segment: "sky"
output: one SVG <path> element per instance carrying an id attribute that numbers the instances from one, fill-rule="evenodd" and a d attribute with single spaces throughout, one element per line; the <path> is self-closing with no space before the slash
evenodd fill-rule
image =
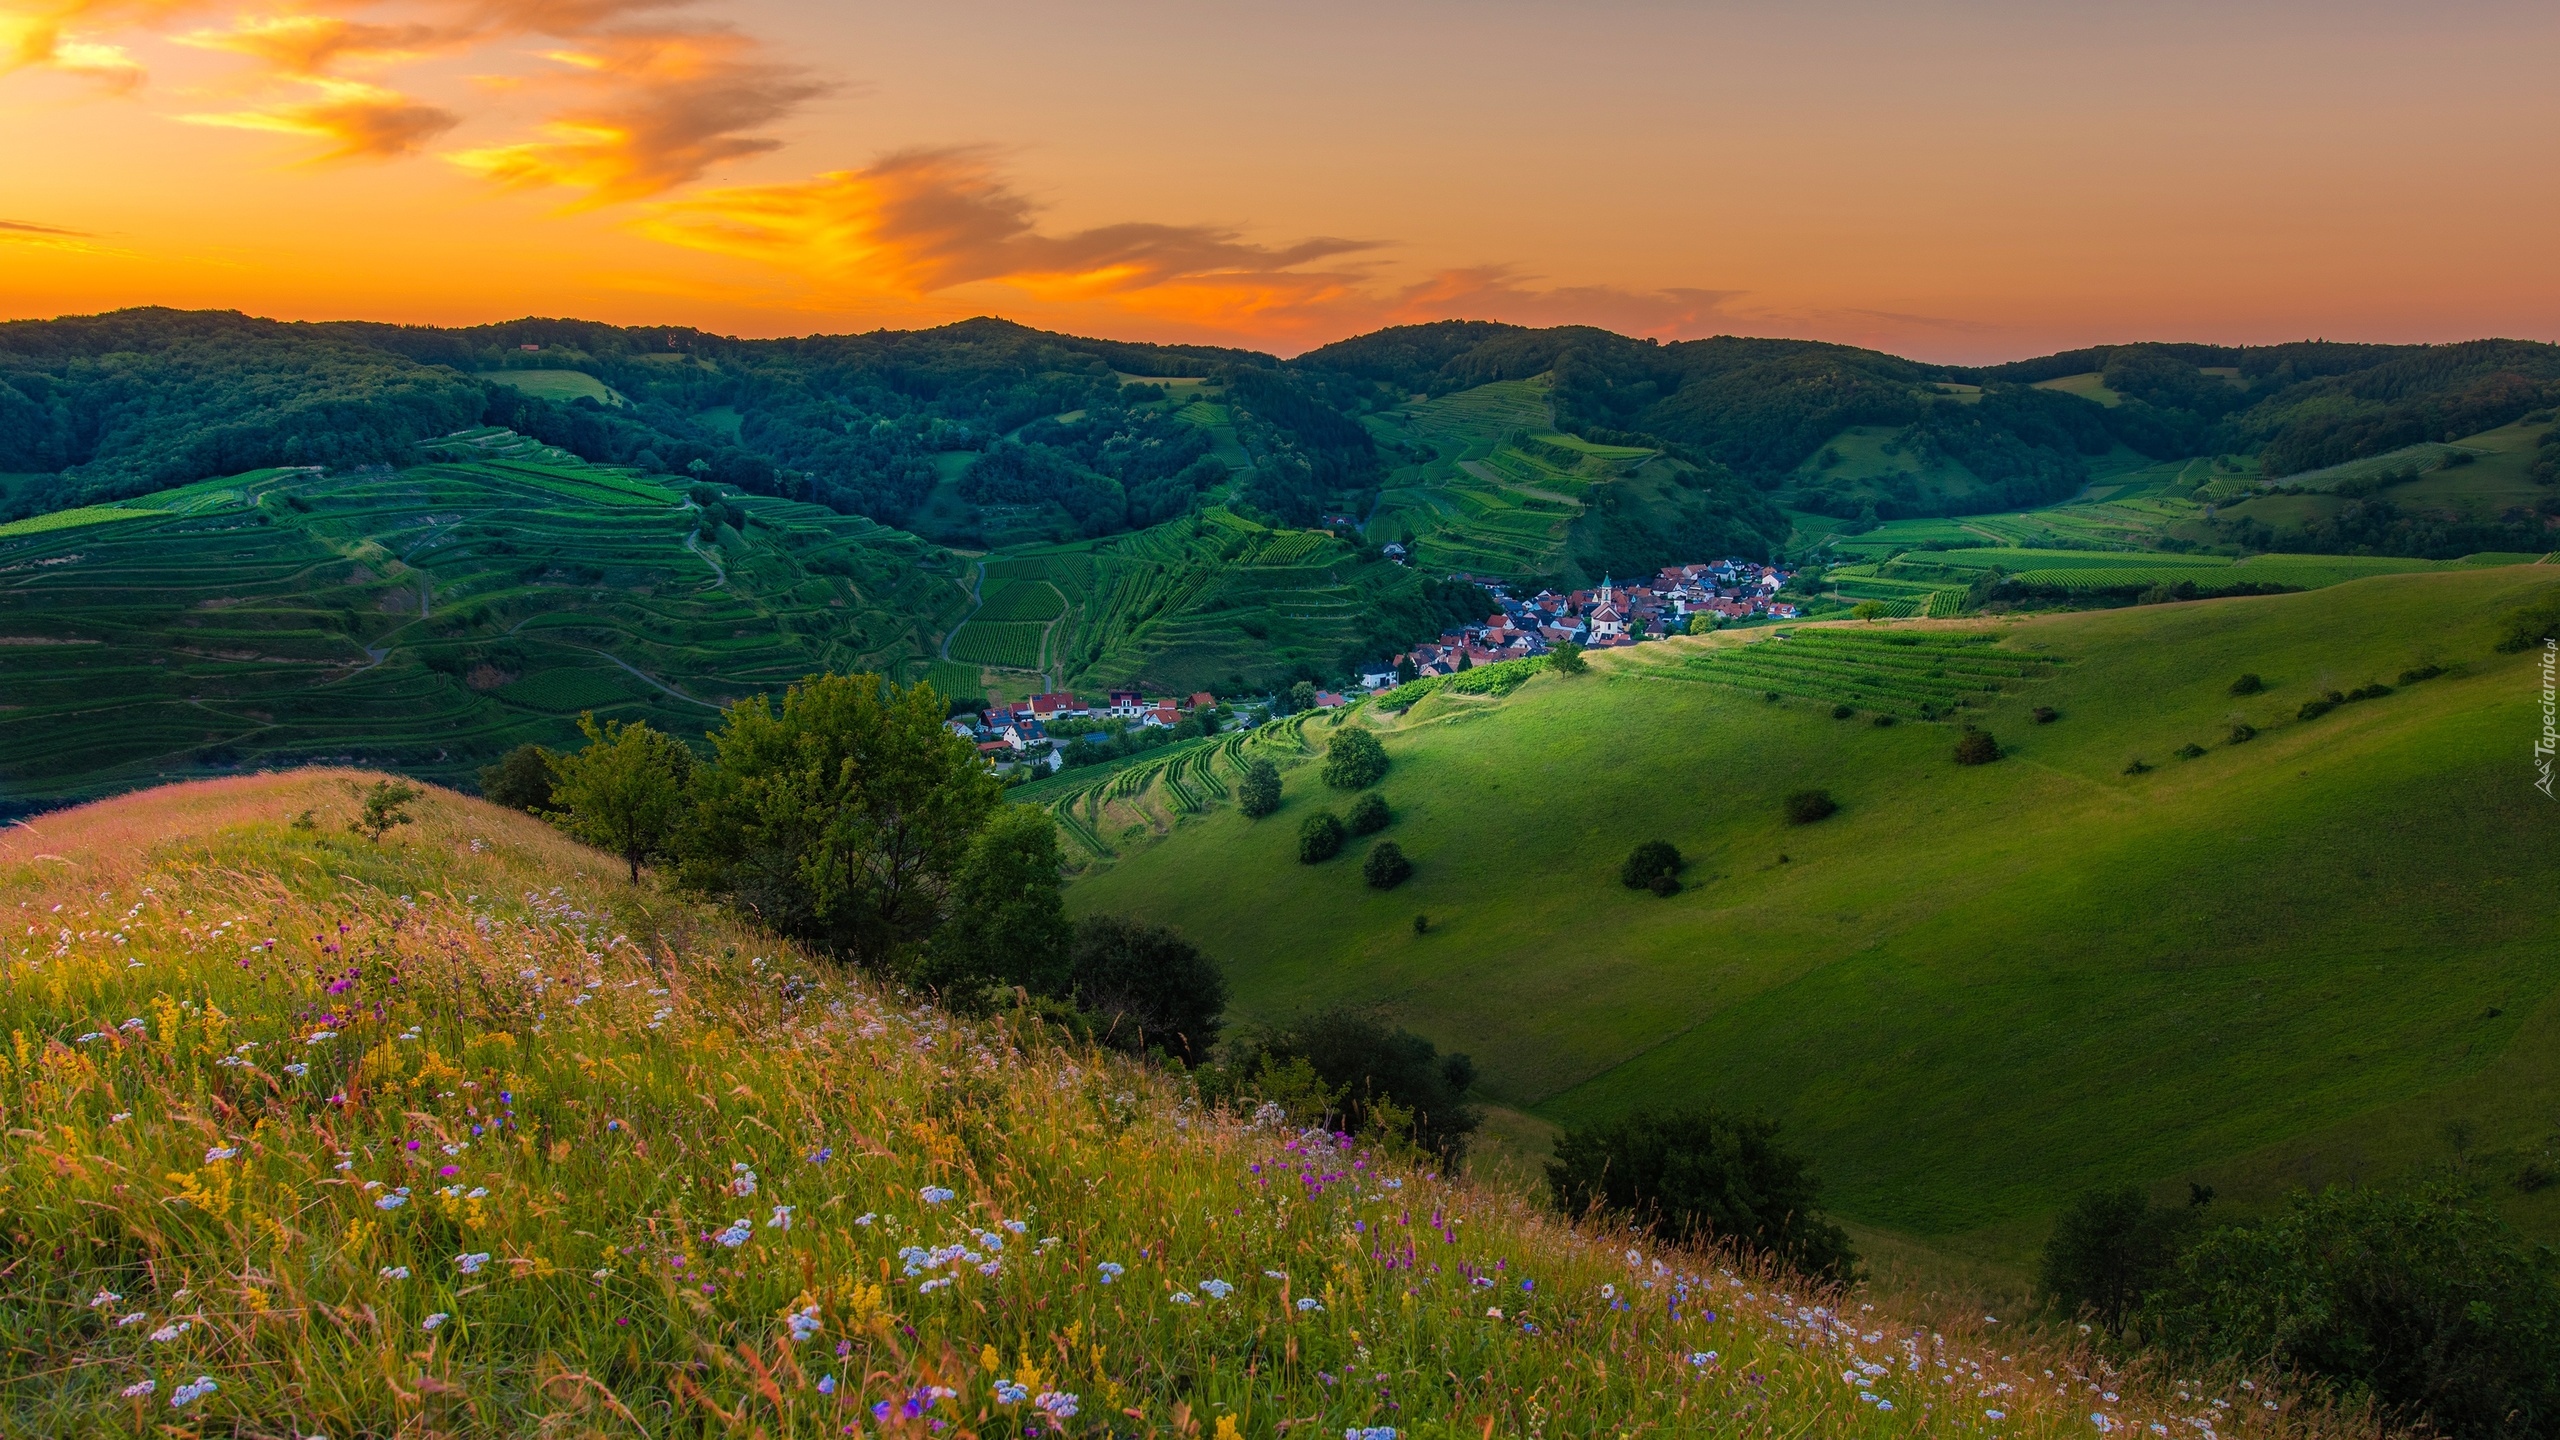
<path id="1" fill-rule="evenodd" d="M 550 314 L 763 336 L 926 326 L 987 313 L 1074 333 L 1296 351 L 1386 325 L 1445 318 L 1588 324 L 1666 339 L 1735 334 L 1816 337 L 1957 363 L 2139 339 L 2439 341 L 2493 335 L 2560 341 L 2559 7 L 2546 0 L 2150 0 L 2137 6 L 2062 0 L 1579 0 L 1579 4 L 964 0 L 0 0 L 0 318 L 33 318 L 146 304 L 449 325 Z"/>

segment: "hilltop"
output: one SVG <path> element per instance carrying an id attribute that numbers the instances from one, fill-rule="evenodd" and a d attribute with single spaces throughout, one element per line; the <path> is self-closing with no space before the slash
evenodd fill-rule
<path id="1" fill-rule="evenodd" d="M 2283 1436 L 2323 1427 L 2224 1383 L 2174 1396 L 2072 1349 L 1982 1318 L 1932 1315 L 1558 1222 L 1345 1137 L 1200 1107 L 1177 1081 L 1019 1020 L 961 1021 L 714 913 L 618 880 L 620 865 L 520 815 L 443 791 L 380 846 L 343 834 L 359 774 L 320 771 L 168 787 L 49 817 L 0 837 L 0 893 L 26 924 L 0 947 L 1 1102 L 18 1119 L 0 1139 L 0 1206 L 18 1262 L 0 1269 L 0 1395 L 14 1421 L 42 1433 L 187 1433 L 1110 1434 L 1253 1440 L 1303 1432 L 1439 1440 L 1495 1434 L 1992 1435 L 2034 1440 L 2203 1415 L 2233 1435 Z"/>
<path id="2" fill-rule="evenodd" d="M 2554 1193 L 2505 1183 L 2551 1149 L 2557 922 L 2531 899 L 2557 882 L 2551 803 L 2534 789 L 2528 748 L 2541 723 L 2531 658 L 2495 651 L 2512 613 L 2560 593 L 2553 566 L 2513 565 L 2373 576 L 2306 593 L 1971 621 L 1799 627 L 1667 641 L 1592 658 L 1589 675 L 1541 674 L 1463 695 L 1454 681 L 1396 716 L 1375 703 L 1130 777 L 1064 808 L 1087 864 L 1069 903 L 1180 926 L 1228 963 L 1241 1012 L 1270 1023 L 1341 1001 L 1375 1006 L 1439 1044 L 1472 1053 L 1519 1146 L 1535 1154 L 1553 1127 L 1687 1099 L 1770 1112 L 1819 1159 L 1836 1211 L 1872 1231 L 2011 1266 L 2031 1252 L 2055 1206 L 2094 1184 L 2134 1181 L 2167 1195 L 2202 1182 L 2245 1208 L 2297 1185 L 2458 1161 L 2500 1188 L 2500 1205 L 2545 1234 L 2560 1229 Z M 1307 815 L 1351 798 L 1323 787 L 1314 764 L 1342 725 L 1372 728 L 1385 743 L 1390 827 L 1322 865 L 1299 864 L 1296 833 Z M 1246 754 L 1287 764 L 1280 811 L 1252 822 L 1217 797 Z M 1631 848 L 1668 840 L 1688 861 L 1668 900 L 1618 883 Z M 1413 878 L 1388 892 L 1361 883 L 1365 847 L 1389 840 L 1412 860 Z M 1953 764 L 1958 722 L 1982 726 L 2006 753 L 1992 765 Z M 1826 789 L 1838 813 L 1790 826 L 1785 796 Z"/>

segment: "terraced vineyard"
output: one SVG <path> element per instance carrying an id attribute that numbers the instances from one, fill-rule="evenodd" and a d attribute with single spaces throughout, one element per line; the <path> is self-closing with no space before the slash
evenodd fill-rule
<path id="1" fill-rule="evenodd" d="M 1906 719 L 1936 719 L 2047 677 L 2066 662 L 2059 657 L 2002 648 L 1998 635 L 1971 633 L 1891 632 L 1874 634 L 1825 628 L 1800 630 L 1756 643 L 1695 653 L 1677 664 L 1643 671 L 1646 675 L 1716 684 L 1741 690 L 1810 699 Z"/>
<path id="2" fill-rule="evenodd" d="M 695 514 L 670 484 L 583 463 L 500 430 L 451 437 L 434 464 L 333 476 L 302 469 L 255 472 L 130 501 L 120 522 L 15 530 L 0 542 L 0 808 L 25 808 L 174 776 L 343 756 L 454 779 L 518 741 L 567 742 L 582 708 L 697 735 L 725 700 L 778 688 L 811 671 L 871 669 L 915 679 L 966 602 L 955 562 L 925 543 L 858 518 L 774 498 L 735 496 L 749 523 L 711 546 L 696 540 Z"/>
<path id="3" fill-rule="evenodd" d="M 1268 759 L 1285 768 L 1306 761 L 1321 751 L 1319 742 L 1308 734 L 1310 727 L 1330 728 L 1351 712 L 1304 712 L 1249 730 L 1173 744 L 1120 765 L 1070 772 L 1015 791 L 1015 799 L 1044 806 L 1060 826 L 1071 870 L 1116 858 L 1128 843 L 1168 832 L 1182 816 L 1199 814 L 1232 798 L 1233 784 L 1255 759 Z"/>

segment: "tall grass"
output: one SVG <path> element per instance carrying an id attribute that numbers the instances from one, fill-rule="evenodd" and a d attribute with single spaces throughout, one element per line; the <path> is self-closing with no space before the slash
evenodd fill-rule
<path id="1" fill-rule="evenodd" d="M 160 790 L 42 819 L 0 840 L 0 914 L 7 914 L 0 1070 L 0 1402 L 12 1433 L 430 1434 L 1093 1435 L 1863 1435 L 2268 1434 L 2287 1424 L 2236 1389 L 2183 1420 L 2082 1356 L 1893 1319 L 1886 1306 L 1555 1220 L 1278 1114 L 1205 1111 L 1179 1082 L 1012 1022 L 968 1023 L 789 950 L 752 929 L 614 879 L 614 864 L 512 814 L 436 791 L 417 825 L 377 848 L 344 834 L 349 777 L 311 772 Z"/>

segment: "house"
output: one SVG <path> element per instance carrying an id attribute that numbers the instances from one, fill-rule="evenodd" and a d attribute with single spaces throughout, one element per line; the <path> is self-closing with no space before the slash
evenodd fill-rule
<path id="1" fill-rule="evenodd" d="M 1616 642 L 1625 636 L 1627 629 L 1627 616 L 1617 603 L 1613 588 L 1604 576 L 1604 583 L 1588 616 L 1591 637 L 1590 642 L 1593 646 L 1605 646 Z"/>
<path id="2" fill-rule="evenodd" d="M 1189 710 L 1214 709 L 1218 703 L 1215 696 L 1209 692 L 1195 692 L 1190 698 L 1185 708 Z"/>
<path id="3" fill-rule="evenodd" d="M 1157 701 L 1140 716 L 1141 724 L 1168 728 L 1180 722 L 1180 716 L 1175 702 L 1169 699 Z"/>
<path id="4" fill-rule="evenodd" d="M 1319 690 L 1315 696 L 1315 707 L 1319 709 L 1339 708 L 1348 703 L 1342 694 Z"/>
<path id="5" fill-rule="evenodd" d="M 1034 695 L 1029 705 L 1033 715 L 1043 720 L 1068 716 L 1080 716 L 1088 713 L 1082 703 L 1072 693 L 1054 692 Z"/>
<path id="6" fill-rule="evenodd" d="M 1396 682 L 1396 671 L 1391 667 L 1383 670 L 1369 670 L 1361 672 L 1357 678 L 1361 688 L 1372 691 L 1392 687 Z"/>
<path id="7" fill-rule="evenodd" d="M 945 722 L 945 728 L 961 738 L 975 741 L 979 735 L 976 716 L 972 715 L 954 716 Z"/>
<path id="8" fill-rule="evenodd" d="M 1408 560 L 1408 547 L 1396 542 L 1390 542 L 1381 548 L 1383 555 L 1392 562 L 1402 564 Z"/>

